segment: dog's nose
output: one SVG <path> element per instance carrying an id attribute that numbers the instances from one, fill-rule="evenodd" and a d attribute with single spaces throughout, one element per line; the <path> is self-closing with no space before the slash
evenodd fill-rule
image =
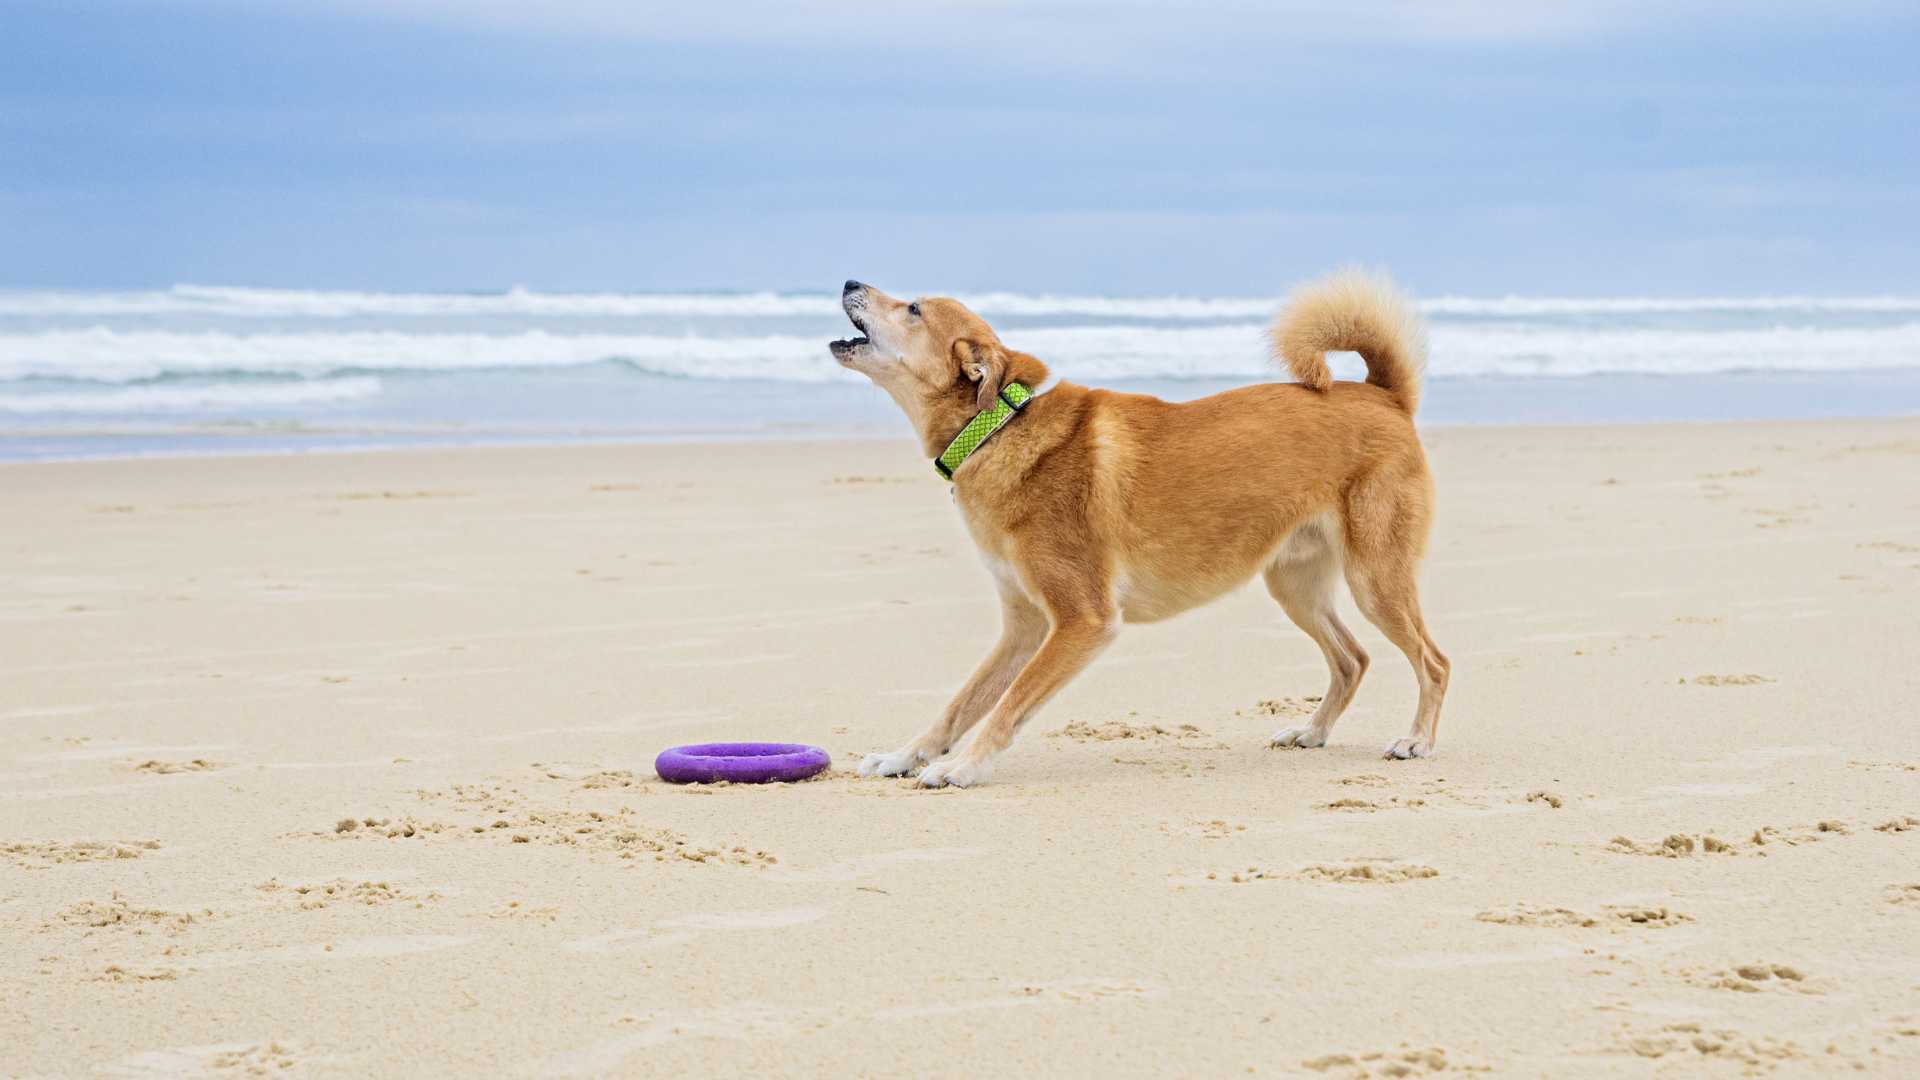
<path id="1" fill-rule="evenodd" d="M 863 284 L 857 280 L 849 279 L 843 284 L 843 295 L 853 293 L 861 290 L 865 288 Z"/>

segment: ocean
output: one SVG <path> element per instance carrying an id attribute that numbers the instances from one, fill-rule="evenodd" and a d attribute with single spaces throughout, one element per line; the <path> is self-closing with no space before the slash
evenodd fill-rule
<path id="1" fill-rule="evenodd" d="M 834 293 L 388 293 L 183 286 L 151 291 L 0 291 L 0 461 L 170 454 L 259 453 L 428 445 L 907 434 L 892 402 L 827 356 L 826 341 L 850 333 Z M 1437 298 L 1421 302 L 1432 336 L 1423 424 L 1592 423 L 1906 415 L 1920 413 L 1920 298 Z M 1277 377 L 1262 336 L 1273 298 L 1123 297 L 986 293 L 960 297 L 993 323 L 1010 346 L 1039 355 L 1067 379 L 1181 399 Z M 1350 356 L 1337 374 L 1359 378 L 1359 359 Z"/>

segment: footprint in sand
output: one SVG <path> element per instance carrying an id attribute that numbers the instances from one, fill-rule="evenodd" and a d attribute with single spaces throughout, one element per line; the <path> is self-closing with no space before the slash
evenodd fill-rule
<path id="1" fill-rule="evenodd" d="M 153 840 L 108 842 L 79 840 L 42 842 L 36 841 L 0 842 L 0 857 L 4 857 L 25 869 L 45 869 L 59 864 L 136 859 L 160 848 L 160 842 Z"/>
<path id="2" fill-rule="evenodd" d="M 1405 1077 L 1461 1070 L 1480 1072 L 1488 1071 L 1484 1065 L 1465 1065 L 1450 1060 L 1446 1049 L 1437 1047 L 1413 1049 L 1403 1047 L 1395 1050 L 1352 1053 L 1335 1053 L 1302 1060 L 1301 1065 L 1311 1072 L 1341 1077 Z"/>
<path id="3" fill-rule="evenodd" d="M 519 900 L 511 900 L 487 913 L 487 917 L 495 919 L 526 919 L 549 923 L 556 921 L 559 917 L 561 909 L 556 906 L 547 906 L 533 907 Z"/>
<path id="4" fill-rule="evenodd" d="M 1671 834 L 1659 842 L 1640 842 L 1624 836 L 1616 836 L 1607 843 L 1606 850 L 1617 853 L 1672 858 L 1684 858 L 1696 855 L 1738 855 L 1742 850 L 1764 855 L 1769 846 L 1795 846 L 1851 835 L 1855 827 L 1840 819 L 1826 819 L 1811 825 L 1781 827 L 1763 826 L 1755 830 L 1744 843 L 1729 842 L 1710 835 Z M 1905 818 L 1887 821 L 1875 827 L 1877 831 L 1896 832 L 1920 826 L 1920 819 Z"/>
<path id="5" fill-rule="evenodd" d="M 1243 824 L 1234 823 L 1221 819 L 1204 821 L 1192 821 L 1183 826 L 1176 827 L 1168 825 L 1162 825 L 1162 831 L 1212 840 L 1225 839 L 1245 832 L 1247 827 Z"/>
<path id="6" fill-rule="evenodd" d="M 1385 810 L 1402 809 L 1420 809 L 1427 805 L 1426 800 L 1420 798 L 1402 799 L 1395 796 L 1377 800 L 1369 800 L 1349 797 L 1335 800 L 1315 806 L 1318 810 L 1351 813 L 1372 813 Z"/>
<path id="7" fill-rule="evenodd" d="M 740 846 L 698 845 L 673 830 L 643 824 L 626 806 L 604 812 L 535 808 L 497 811 L 495 802 L 479 797 L 471 803 L 482 808 L 462 822 L 428 821 L 406 817 L 384 818 L 342 818 L 329 830 L 305 834 L 355 840 L 485 842 L 546 847 L 561 847 L 593 854 L 610 854 L 625 861 L 686 862 L 762 868 L 778 862 L 773 854 Z"/>
<path id="8" fill-rule="evenodd" d="M 1051 738 L 1068 738 L 1075 742 L 1099 742 L 1132 740 L 1183 743 L 1212 739 L 1209 733 L 1193 724 L 1181 724 L 1170 726 L 1147 723 L 1130 723 L 1123 721 L 1108 721 L 1094 724 L 1075 719 L 1062 728 L 1047 734 Z"/>
<path id="9" fill-rule="evenodd" d="M 1888 903 L 1905 906 L 1913 910 L 1920 911 L 1920 882 L 1888 885 L 1884 893 Z"/>
<path id="10" fill-rule="evenodd" d="M 169 775 L 183 773 L 197 773 L 215 771 L 229 767 L 227 763 L 218 762 L 202 758 L 194 758 L 186 761 L 165 761 L 157 759 L 150 759 L 136 763 L 130 763 L 127 767 L 133 771 L 153 775 Z"/>
<path id="11" fill-rule="evenodd" d="M 157 967 L 132 967 L 119 964 L 110 964 L 94 977 L 92 981 L 123 985 L 138 985 L 162 982 L 171 982 L 179 980 L 180 972 L 174 969 Z"/>
<path id="12" fill-rule="evenodd" d="M 1320 695 L 1306 697 L 1287 697 L 1261 700 L 1255 704 L 1252 711 L 1254 715 L 1266 718 L 1294 718 L 1310 716 L 1316 712 L 1323 699 Z M 1241 710 L 1235 710 L 1235 716 L 1245 715 Z"/>
<path id="13" fill-rule="evenodd" d="M 1188 778 L 1193 777 L 1197 771 L 1215 771 L 1218 766 L 1207 762 L 1197 763 L 1183 760 L 1167 758 L 1134 758 L 1115 756 L 1110 760 L 1116 764 L 1140 767 L 1157 776 L 1164 776 Z"/>
<path id="14" fill-rule="evenodd" d="M 1248 884 L 1261 881 L 1286 880 L 1340 884 L 1394 884 L 1436 877 L 1439 871 L 1423 865 L 1398 863 L 1391 860 L 1357 860 L 1349 862 L 1309 864 L 1293 872 L 1282 871 L 1254 866 L 1232 871 L 1209 871 L 1201 875 L 1176 876 L 1169 881 L 1175 886 L 1205 884 Z"/>
<path id="15" fill-rule="evenodd" d="M 1639 928 L 1663 928 L 1693 921 L 1692 917 L 1663 907 L 1605 905 L 1598 914 L 1588 914 L 1567 908 L 1520 904 L 1505 908 L 1480 911 L 1475 917 L 1477 921 L 1510 926 L 1553 928 L 1609 928 L 1616 929 Z"/>
<path id="16" fill-rule="evenodd" d="M 1311 864 L 1301 869 L 1296 876 L 1299 880 L 1349 884 L 1394 884 L 1437 877 L 1440 871 L 1425 865 L 1374 860 L 1360 860 L 1342 863 Z"/>
<path id="17" fill-rule="evenodd" d="M 1678 973 L 1688 983 L 1705 988 L 1727 990 L 1742 993 L 1755 993 L 1781 991 L 1805 994 L 1819 994 L 1825 992 L 1809 981 L 1799 969 L 1787 965 L 1772 963 L 1749 963 L 1723 969 L 1705 971 L 1683 970 Z"/>
<path id="18" fill-rule="evenodd" d="M 1698 686 L 1713 687 L 1751 686 L 1775 683 L 1777 680 L 1760 674 L 1749 673 L 1727 675 L 1711 674 L 1696 676 L 1691 679 L 1681 679 L 1682 683 Z"/>
<path id="19" fill-rule="evenodd" d="M 1850 835 L 1855 831 L 1849 823 L 1836 819 L 1826 819 L 1811 825 L 1790 826 L 1783 828 L 1763 826 L 1753 832 L 1748 841 L 1749 848 L 1757 850 L 1773 845 L 1796 846 Z M 1888 827 L 1897 826 L 1897 822 L 1882 823 Z"/>
<path id="20" fill-rule="evenodd" d="M 1700 854 L 1736 854 L 1734 845 L 1709 835 L 1693 836 L 1676 832 L 1657 842 L 1640 842 L 1624 836 L 1615 836 L 1606 845 L 1606 850 L 1617 853 L 1670 858 L 1685 858 Z"/>
<path id="21" fill-rule="evenodd" d="M 283 884 L 275 879 L 256 886 L 256 890 L 271 899 L 289 901 L 302 910 L 319 910 L 343 904 L 376 907 L 399 903 L 410 903 L 417 908 L 443 897 L 438 891 L 417 892 L 382 881 L 354 881 L 341 878 L 321 883 L 297 884 Z"/>
<path id="22" fill-rule="evenodd" d="M 1651 1059 L 1675 1057 L 1696 1061 L 1746 1065 L 1752 1067 L 1772 1067 L 1783 1061 L 1802 1059 L 1806 1056 L 1795 1043 L 1766 1036 L 1751 1037 L 1733 1029 L 1708 1029 L 1697 1023 L 1676 1023 L 1648 1033 L 1622 1035 L 1618 1044 L 1620 1051 Z"/>
<path id="23" fill-rule="evenodd" d="M 176 912 L 133 905 L 116 891 L 108 901 L 82 900 L 61 909 L 44 925 L 49 929 L 62 926 L 83 928 L 90 930 L 108 929 L 143 934 L 151 930 L 161 930 L 176 934 L 218 917 L 210 909 L 194 912 Z"/>

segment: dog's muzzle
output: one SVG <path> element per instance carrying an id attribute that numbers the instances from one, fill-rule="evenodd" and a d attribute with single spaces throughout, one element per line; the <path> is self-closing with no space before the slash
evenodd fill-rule
<path id="1" fill-rule="evenodd" d="M 830 351 L 841 363 L 846 363 L 856 349 L 869 344 L 869 339 L 866 335 L 867 327 L 863 318 L 866 305 L 866 286 L 856 280 L 849 280 L 843 285 L 842 308 L 856 329 L 862 331 L 861 335 L 853 338 L 836 340 L 829 344 Z"/>

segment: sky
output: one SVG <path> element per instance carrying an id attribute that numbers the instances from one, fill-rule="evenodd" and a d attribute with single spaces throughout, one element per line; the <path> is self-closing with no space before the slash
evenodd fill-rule
<path id="1" fill-rule="evenodd" d="M 619 290 L 832 289 L 847 276 L 919 290 L 1266 295 L 1339 264 L 1384 267 L 1425 295 L 1920 295 L 1920 5 L 1907 3 L 1470 2 L 932 0 L 928 3 L 574 0 L 0 0 L 0 287 L 141 288 L 183 283 L 310 288 Z"/>

